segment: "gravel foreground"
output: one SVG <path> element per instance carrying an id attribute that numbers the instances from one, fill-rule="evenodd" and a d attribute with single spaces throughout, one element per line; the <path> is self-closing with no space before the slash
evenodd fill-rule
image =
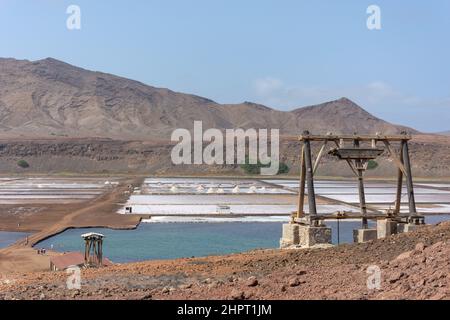
<path id="1" fill-rule="evenodd" d="M 327 249 L 303 250 L 258 250 L 247 253 L 224 256 L 143 262 L 119 265 L 107 268 L 82 270 L 81 275 L 82 281 L 80 290 L 68 290 L 66 283 L 68 275 L 64 272 L 52 272 L 4 275 L 0 279 L 0 299 L 14 300 L 19 299 L 184 299 L 290 299 L 411 299 L 450 300 L 450 221 L 434 226 L 426 226 L 412 233 L 395 235 L 391 237 L 362 244 L 343 245 Z M 379 288 L 369 289 L 367 284 L 377 267 L 381 272 L 381 282 Z"/>

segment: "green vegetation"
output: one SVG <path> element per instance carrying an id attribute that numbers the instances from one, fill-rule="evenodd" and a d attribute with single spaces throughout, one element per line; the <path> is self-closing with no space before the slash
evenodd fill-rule
<path id="1" fill-rule="evenodd" d="M 367 169 L 370 170 L 372 170 L 378 167 L 379 166 L 377 162 L 374 160 L 369 160 L 368 163 Z"/>
<path id="2" fill-rule="evenodd" d="M 286 174 L 288 173 L 290 169 L 287 164 L 283 163 L 285 162 L 280 162 L 279 167 L 278 174 Z"/>
<path id="3" fill-rule="evenodd" d="M 240 166 L 245 172 L 246 173 L 252 175 L 256 174 L 260 174 L 261 170 L 261 168 L 270 167 L 271 163 L 264 165 L 259 161 L 255 164 L 250 164 L 247 156 L 245 163 Z M 279 165 L 278 173 L 276 174 L 284 174 L 288 173 L 290 169 L 287 164 L 283 163 L 285 162 L 280 162 Z"/>
<path id="4" fill-rule="evenodd" d="M 245 164 L 241 164 L 241 169 L 242 169 L 248 174 L 258 174 L 260 173 L 260 169 L 262 165 L 258 160 L 258 163 L 256 164 L 249 164 L 247 160 Z"/>
<path id="5" fill-rule="evenodd" d="M 29 166 L 28 162 L 22 159 L 23 160 L 19 160 L 17 163 L 18 166 L 22 168 L 29 168 Z"/>

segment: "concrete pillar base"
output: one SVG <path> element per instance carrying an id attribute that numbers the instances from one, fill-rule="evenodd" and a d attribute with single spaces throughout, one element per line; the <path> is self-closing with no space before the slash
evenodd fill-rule
<path id="1" fill-rule="evenodd" d="M 377 239 L 377 229 L 357 229 L 353 230 L 353 238 L 355 243 L 363 243 L 368 241 Z"/>
<path id="2" fill-rule="evenodd" d="M 317 226 L 319 227 L 303 225 L 295 224 L 283 224 L 283 235 L 280 241 L 280 248 L 296 247 L 308 248 L 316 245 L 331 244 L 332 242 L 332 233 L 331 228 L 324 226 Z"/>
<path id="3" fill-rule="evenodd" d="M 378 239 L 384 238 L 397 233 L 397 222 L 393 221 L 389 219 L 386 219 L 382 220 L 378 220 L 377 223 L 377 235 Z"/>
<path id="4" fill-rule="evenodd" d="M 407 223 L 400 223 L 397 225 L 397 229 L 398 233 L 404 233 L 411 232 L 415 230 L 419 227 L 419 225 Z"/>
<path id="5" fill-rule="evenodd" d="M 280 240 L 280 248 L 287 248 L 292 246 L 299 245 L 299 225 L 297 224 L 283 224 L 282 229 L 282 237 Z"/>
<path id="6" fill-rule="evenodd" d="M 301 226 L 300 224 L 299 229 L 300 246 L 309 247 L 320 244 L 332 244 L 332 229 L 328 227 L 324 226 L 313 227 L 311 226 Z"/>

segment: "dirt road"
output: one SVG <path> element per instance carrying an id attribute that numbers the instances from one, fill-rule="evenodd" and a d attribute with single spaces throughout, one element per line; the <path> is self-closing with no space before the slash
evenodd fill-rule
<path id="1" fill-rule="evenodd" d="M 36 226 L 31 223 L 35 220 L 28 221 L 27 226 L 32 229 L 42 229 L 28 237 L 28 242 L 24 239 L 7 248 L 0 250 L 0 273 L 5 274 L 16 272 L 42 271 L 49 269 L 49 260 L 51 255 L 56 253 L 49 253 L 46 255 L 37 255 L 36 250 L 32 249 L 32 246 L 45 239 L 61 232 L 69 228 L 100 227 L 105 227 L 113 229 L 134 229 L 139 223 L 142 216 L 136 215 L 121 215 L 116 213 L 119 208 L 121 202 L 125 202 L 129 195 L 129 191 L 135 186 L 139 186 L 142 182 L 143 178 L 128 178 L 120 181 L 119 185 L 96 198 L 81 204 L 71 205 L 67 205 L 65 212 L 61 212 L 61 208 L 57 207 L 56 211 L 46 213 L 55 220 L 52 221 L 46 220 L 47 224 L 42 226 L 40 221 Z"/>

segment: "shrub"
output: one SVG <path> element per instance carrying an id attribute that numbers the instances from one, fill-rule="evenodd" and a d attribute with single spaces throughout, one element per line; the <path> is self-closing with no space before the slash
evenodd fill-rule
<path id="1" fill-rule="evenodd" d="M 241 168 L 248 174 L 258 174 L 260 173 L 260 169 L 261 165 L 259 162 L 256 164 L 250 164 L 246 162 L 246 163 L 241 165 Z"/>
<path id="2" fill-rule="evenodd" d="M 271 163 L 270 163 L 266 165 L 261 164 L 259 161 L 255 164 L 250 164 L 248 159 L 247 157 L 244 165 L 243 163 L 240 167 L 245 171 L 245 173 L 253 175 L 254 174 L 260 174 L 262 168 L 266 167 L 270 167 Z M 283 174 L 288 173 L 290 169 L 289 169 L 288 165 L 283 162 L 280 162 L 279 165 L 278 173 L 276 174 Z"/>
<path id="3" fill-rule="evenodd" d="M 284 174 L 288 173 L 290 169 L 288 165 L 283 162 L 280 162 L 279 167 L 278 174 Z"/>
<path id="4" fill-rule="evenodd" d="M 27 161 L 23 160 L 19 160 L 17 163 L 18 166 L 22 168 L 29 168 L 29 165 Z"/>
<path id="5" fill-rule="evenodd" d="M 372 170 L 378 167 L 378 163 L 374 160 L 369 160 L 368 163 L 367 169 L 370 170 Z"/>

